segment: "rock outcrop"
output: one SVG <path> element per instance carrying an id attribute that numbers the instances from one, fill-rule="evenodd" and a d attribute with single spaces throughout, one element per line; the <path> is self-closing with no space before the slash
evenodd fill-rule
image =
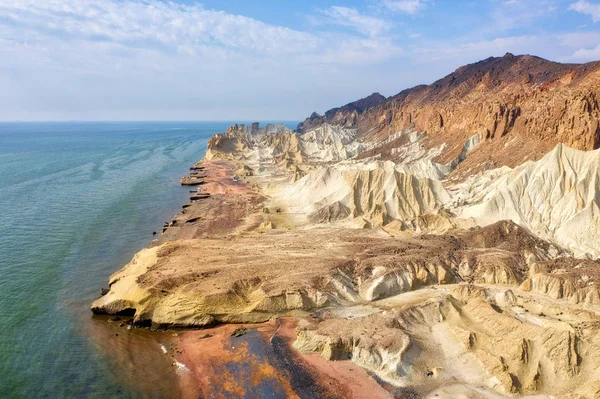
<path id="1" fill-rule="evenodd" d="M 560 144 L 537 162 L 527 162 L 512 170 L 506 168 L 491 170 L 469 178 L 465 182 L 455 186 L 454 204 L 445 204 L 461 218 L 473 217 L 480 226 L 504 219 L 509 219 L 531 230 L 541 237 L 552 240 L 581 257 L 585 256 L 595 258 L 600 256 L 600 157 L 600 150 L 586 152 L 573 149 Z"/>
<path id="2" fill-rule="evenodd" d="M 283 125 L 267 124 L 264 128 L 260 128 L 259 123 L 254 123 L 250 125 L 235 124 L 229 128 L 225 133 L 215 135 L 209 141 L 205 158 L 208 160 L 231 160 L 242 154 L 252 147 L 254 142 L 264 137 L 275 136 L 279 137 L 283 135 L 293 136 L 293 132 Z"/>
<path id="3" fill-rule="evenodd" d="M 290 198 L 287 201 L 290 211 L 297 214 L 305 214 L 315 222 L 323 223 L 349 218 L 364 218 L 374 225 L 384 225 L 394 220 L 411 221 L 420 216 L 439 213 L 443 203 L 450 199 L 440 181 L 417 177 L 397 170 L 393 165 L 377 162 L 359 167 L 327 167 L 314 170 L 294 183 L 273 194 L 277 198 Z"/>
<path id="4" fill-rule="evenodd" d="M 514 295 L 513 290 L 499 287 L 482 288 L 465 283 L 440 289 L 423 289 L 420 294 L 396 302 L 390 310 L 391 302 L 381 302 L 384 311 L 332 313 L 326 318 L 306 321 L 299 327 L 295 345 L 299 350 L 318 353 L 330 360 L 349 359 L 372 372 L 385 381 L 402 386 L 415 387 L 428 397 L 501 397 L 497 395 L 554 393 L 562 397 L 571 394 L 575 397 L 594 397 L 598 392 L 598 379 L 594 372 L 598 367 L 600 340 L 594 332 L 599 320 L 596 314 L 537 301 L 527 294 Z"/>
<path id="5" fill-rule="evenodd" d="M 339 306 L 373 301 L 412 291 L 420 287 L 469 281 L 491 284 L 521 284 L 527 277 L 532 264 L 550 259 L 551 245 L 532 236 L 524 230 L 509 222 L 503 222 L 478 230 L 449 236 L 424 236 L 417 239 L 398 240 L 382 231 L 321 228 L 288 232 L 264 231 L 259 235 L 247 234 L 227 240 L 206 239 L 171 242 L 141 251 L 128 265 L 109 279 L 110 291 L 95 302 L 92 308 L 95 313 L 132 314 L 137 324 L 152 324 L 156 327 L 202 326 L 220 322 L 257 322 L 294 309 L 313 310 L 328 306 Z M 509 234 L 512 238 L 506 240 L 482 241 L 472 238 L 476 234 L 486 237 Z M 326 242 L 327 246 L 315 246 L 314 242 Z M 301 269 L 293 269 L 300 263 L 306 265 Z M 297 270 L 293 273 L 282 273 L 283 270 Z"/>

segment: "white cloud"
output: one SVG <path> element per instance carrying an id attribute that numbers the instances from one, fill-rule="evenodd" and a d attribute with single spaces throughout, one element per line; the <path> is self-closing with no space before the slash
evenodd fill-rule
<path id="1" fill-rule="evenodd" d="M 320 11 L 327 17 L 327 22 L 337 25 L 350 27 L 361 33 L 371 37 L 375 37 L 388 30 L 391 28 L 391 24 L 387 21 L 378 18 L 360 14 L 355 8 L 351 8 L 338 6 L 333 6 L 328 9 Z"/>
<path id="2" fill-rule="evenodd" d="M 425 33 L 420 37 L 418 26 L 393 26 L 392 12 L 414 15 L 432 1 L 371 0 L 386 9 L 376 9 L 375 14 L 365 14 L 364 8 L 334 7 L 315 13 L 316 25 L 307 30 L 295 29 L 203 7 L 156 0 L 0 0 L 0 119 L 155 119 L 300 118 L 312 112 L 348 102 L 377 90 L 390 95 L 417 83 L 430 82 L 462 64 L 506 52 L 535 54 L 552 59 L 588 60 L 597 57 L 599 35 L 594 33 L 564 34 L 560 36 L 536 31 L 536 36 L 523 35 L 521 31 L 498 33 L 518 18 L 519 26 L 537 22 L 557 0 L 539 0 L 543 6 L 537 11 L 532 0 L 506 11 L 505 19 L 488 18 L 484 23 L 465 28 L 459 36 L 436 39 Z M 484 35 L 480 32 L 482 24 L 491 28 Z"/>
<path id="3" fill-rule="evenodd" d="M 357 79 L 367 67 L 378 67 L 401 54 L 400 48 L 383 34 L 387 28 L 387 23 L 338 9 L 338 17 L 346 16 L 360 33 L 343 32 L 333 29 L 318 29 L 308 32 L 265 23 L 251 18 L 203 8 L 199 5 L 185 5 L 154 0 L 0 0 L 0 89 L 0 119 L 156 119 L 299 118 L 333 98 L 346 94 L 348 100 L 379 88 L 374 80 Z"/>
<path id="4" fill-rule="evenodd" d="M 572 4 L 569 8 L 570 10 L 578 12 L 587 15 L 591 16 L 594 22 L 600 22 L 600 4 L 596 4 L 581 0 Z"/>
<path id="5" fill-rule="evenodd" d="M 352 27 L 369 38 L 345 36 L 340 40 L 337 33 L 325 32 L 309 33 L 269 24 L 247 17 L 206 9 L 199 5 L 183 5 L 158 1 L 84 0 L 1 0 L 0 5 L 0 15 L 4 16 L 8 23 L 0 21 L 0 40 L 12 43 L 11 48 L 47 48 L 72 50 L 71 58 L 78 58 L 77 45 L 94 52 L 93 48 L 100 52 L 129 59 L 138 51 L 151 51 L 173 55 L 206 57 L 214 62 L 225 61 L 235 56 L 278 58 L 283 57 L 303 61 L 311 59 L 318 63 L 325 59 L 334 60 L 337 52 L 348 53 L 340 42 L 351 40 L 354 47 L 366 51 L 360 59 L 339 58 L 350 62 L 369 63 L 369 51 L 376 53 L 372 59 L 380 61 L 381 46 L 387 46 L 393 55 L 397 49 L 388 39 L 377 37 L 391 26 L 388 22 L 359 14 L 357 10 L 343 7 L 333 7 L 325 13 L 336 24 Z"/>
<path id="6" fill-rule="evenodd" d="M 573 61 L 582 61 L 586 62 L 590 60 L 600 60 L 600 44 L 592 48 L 583 48 L 575 50 L 572 55 L 568 58 Z"/>
<path id="7" fill-rule="evenodd" d="M 559 36 L 559 43 L 570 48 L 574 48 L 578 49 L 584 47 L 592 47 L 597 45 L 600 41 L 600 32 L 595 32 L 591 31 L 589 32 L 580 32 L 570 33 L 564 34 Z"/>
<path id="8" fill-rule="evenodd" d="M 509 30 L 526 28 L 532 26 L 536 20 L 542 20 L 559 10 L 559 0 L 509 0 L 509 2 L 502 2 L 491 9 L 490 14 L 491 20 L 487 23 L 486 30 L 489 32 L 510 31 Z"/>
<path id="9" fill-rule="evenodd" d="M 421 11 L 426 6 L 427 0 L 383 0 L 383 5 L 391 11 L 396 12 L 414 15 Z"/>
<path id="10" fill-rule="evenodd" d="M 415 53 L 421 61 L 429 62 L 432 61 L 455 60 L 461 63 L 472 62 L 492 56 L 501 56 L 508 52 L 511 52 L 516 54 L 531 53 L 533 49 L 543 47 L 545 41 L 537 36 L 509 36 L 487 40 L 459 43 L 442 42 L 436 43 L 430 46 L 417 49 Z"/>
<path id="11" fill-rule="evenodd" d="M 361 60 L 373 63 L 379 63 L 392 58 L 398 57 L 405 54 L 402 49 L 396 46 L 391 40 L 387 39 L 355 40 L 357 39 L 340 39 L 339 45 L 341 50 L 327 55 L 326 54 L 320 59 L 325 63 L 347 63 L 358 64 Z M 369 61 L 364 59 L 369 57 Z"/>
<path id="12" fill-rule="evenodd" d="M 245 49 L 258 52 L 292 52 L 316 46 L 317 38 L 312 35 L 279 26 L 268 25 L 250 18 L 205 9 L 198 5 L 187 6 L 151 0 L 146 2 L 106 0 L 102 1 L 90 0 L 3 0 L 0 4 L 0 15 L 4 15 L 31 40 L 35 40 L 38 36 L 75 37 L 81 39 L 122 43 L 132 47 L 153 45 L 158 46 L 186 46 L 199 47 L 203 45 L 213 45 L 233 49 Z"/>
<path id="13" fill-rule="evenodd" d="M 562 57 L 560 61 L 573 62 L 587 62 L 600 59 L 600 36 L 600 32 L 578 32 L 574 33 L 570 33 L 559 36 L 557 42 L 558 44 L 567 48 L 570 50 L 570 54 L 566 57 Z"/>

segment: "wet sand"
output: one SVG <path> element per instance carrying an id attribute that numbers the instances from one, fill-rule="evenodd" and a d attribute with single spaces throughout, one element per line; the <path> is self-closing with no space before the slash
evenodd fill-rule
<path id="1" fill-rule="evenodd" d="M 86 333 L 91 339 L 96 348 L 96 352 L 109 361 L 115 374 L 115 381 L 130 383 L 130 391 L 137 392 L 144 397 L 181 397 L 183 394 L 173 359 L 164 352 L 163 348 L 172 347 L 176 337 L 173 332 L 164 332 L 150 331 L 144 328 L 128 328 L 126 317 L 118 321 L 108 322 L 115 318 L 111 316 L 94 315 L 90 323 L 86 323 Z"/>
<path id="2" fill-rule="evenodd" d="M 323 380 L 330 380 L 330 384 L 338 388 L 342 389 L 343 397 L 356 399 L 371 398 L 375 399 L 392 397 L 390 393 L 386 390 L 365 370 L 348 360 L 328 361 L 323 358 L 320 354 L 314 353 L 306 354 L 291 348 L 299 359 L 304 363 L 304 367 L 309 368 Z M 290 348 L 296 337 L 295 330 L 297 323 L 297 319 L 293 318 L 283 318 L 281 326 L 277 334 L 283 338 Z"/>

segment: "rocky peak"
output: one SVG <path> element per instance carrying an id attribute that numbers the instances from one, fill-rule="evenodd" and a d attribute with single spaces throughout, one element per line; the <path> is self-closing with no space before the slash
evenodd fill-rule
<path id="1" fill-rule="evenodd" d="M 376 92 L 368 96 L 340 107 L 327 110 L 324 115 L 320 115 L 314 111 L 304 122 L 302 122 L 298 125 L 297 130 L 299 133 L 303 133 L 325 123 L 347 127 L 352 127 L 356 123 L 357 117 L 366 111 L 384 102 L 387 99 L 381 94 Z"/>
<path id="2" fill-rule="evenodd" d="M 326 117 L 334 115 L 338 112 L 358 111 L 356 112 L 361 113 L 365 111 L 378 105 L 386 100 L 384 96 L 377 92 L 351 103 L 347 104 L 340 108 L 335 108 L 328 111 L 325 114 Z"/>

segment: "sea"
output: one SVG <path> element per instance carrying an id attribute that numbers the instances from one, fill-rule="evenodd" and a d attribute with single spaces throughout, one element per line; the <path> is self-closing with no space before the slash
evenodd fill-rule
<path id="1" fill-rule="evenodd" d="M 169 398 L 177 396 L 174 374 L 178 370 L 163 350 L 172 332 L 152 332 L 142 329 L 125 333 L 118 323 L 109 323 L 106 317 L 93 316 L 89 309 L 93 300 L 99 297 L 101 287 L 107 287 L 109 276 L 125 265 L 136 252 L 149 245 L 157 231 L 178 212 L 189 197 L 189 188 L 179 186 L 179 180 L 205 153 L 207 140 L 215 133 L 224 131 L 235 122 L 98 122 L 30 123 L 0 123 L 0 398 Z M 292 129 L 295 122 L 283 122 Z"/>

